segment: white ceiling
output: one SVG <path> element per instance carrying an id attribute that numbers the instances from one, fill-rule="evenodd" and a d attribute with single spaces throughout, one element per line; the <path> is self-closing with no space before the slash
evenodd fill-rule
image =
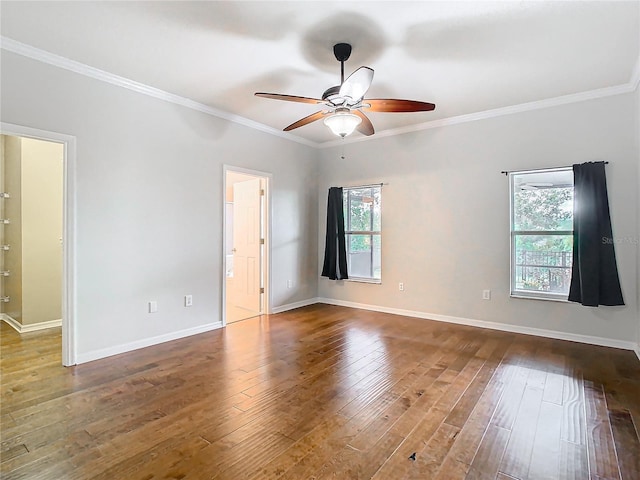
<path id="1" fill-rule="evenodd" d="M 319 97 L 326 88 L 339 83 L 339 64 L 333 56 L 332 45 L 338 42 L 352 43 L 354 51 L 344 70 L 348 74 L 363 64 L 375 69 L 375 77 L 367 98 L 402 98 L 436 103 L 433 113 L 369 113 L 377 132 L 420 123 L 629 83 L 638 62 L 640 38 L 640 2 L 526 1 L 476 2 L 305 2 L 184 1 L 176 2 L 18 2 L 2 0 L 0 7 L 2 36 L 195 101 L 279 129 L 319 109 L 313 105 L 277 101 L 253 97 L 255 91 Z M 293 131 L 294 135 L 319 143 L 336 139 L 320 121 Z"/>

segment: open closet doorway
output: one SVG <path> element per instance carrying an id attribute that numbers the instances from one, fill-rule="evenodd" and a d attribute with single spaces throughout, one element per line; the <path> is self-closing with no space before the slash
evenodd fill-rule
<path id="1" fill-rule="evenodd" d="M 261 315 L 268 312 L 269 286 L 269 213 L 269 186 L 271 174 L 229 166 L 224 166 L 224 206 L 223 226 L 224 238 L 223 319 L 224 324 L 232 323 Z"/>
<path id="2" fill-rule="evenodd" d="M 20 335 L 39 330 L 61 328 L 62 365 L 68 366 L 76 363 L 75 357 L 73 252 L 74 242 L 74 193 L 75 137 L 2 122 L 0 126 L 1 170 L 0 180 L 2 195 L 0 235 L 2 270 L 0 286 L 0 319 Z"/>

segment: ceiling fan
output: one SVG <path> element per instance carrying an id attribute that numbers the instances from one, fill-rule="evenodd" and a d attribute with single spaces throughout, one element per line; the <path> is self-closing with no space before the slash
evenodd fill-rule
<path id="1" fill-rule="evenodd" d="M 325 109 L 312 114 L 299 120 L 284 128 L 283 131 L 289 131 L 321 119 L 331 129 L 333 133 L 343 138 L 351 133 L 356 129 L 361 133 L 368 136 L 374 134 L 374 128 L 370 120 L 363 111 L 378 112 L 407 112 L 430 111 L 435 109 L 435 105 L 431 103 L 410 100 L 394 99 L 363 99 L 373 80 L 374 70 L 365 66 L 360 67 L 345 80 L 344 75 L 344 63 L 350 56 L 352 49 L 351 45 L 346 43 L 339 43 L 333 46 L 334 55 L 341 65 L 341 84 L 329 88 L 323 93 L 321 98 L 314 98 L 271 93 L 257 92 L 256 96 L 260 97 L 293 102 L 324 105 Z"/>

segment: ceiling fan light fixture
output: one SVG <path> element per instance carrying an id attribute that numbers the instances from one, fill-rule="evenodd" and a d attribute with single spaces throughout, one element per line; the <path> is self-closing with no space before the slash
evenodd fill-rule
<path id="1" fill-rule="evenodd" d="M 329 127 L 334 134 L 343 138 L 351 134 L 362 121 L 360 117 L 347 111 L 343 112 L 338 111 L 324 119 L 324 124 Z"/>

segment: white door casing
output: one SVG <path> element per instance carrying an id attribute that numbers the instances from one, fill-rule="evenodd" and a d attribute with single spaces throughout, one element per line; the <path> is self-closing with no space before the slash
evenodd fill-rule
<path id="1" fill-rule="evenodd" d="M 62 288 L 63 292 L 62 307 L 62 365 L 67 366 L 75 365 L 77 361 L 76 328 L 76 311 L 77 307 L 75 273 L 75 243 L 76 221 L 75 215 L 76 207 L 75 175 L 76 169 L 76 140 L 74 136 L 24 126 L 0 122 L 0 134 L 17 136 L 60 143 L 64 145 L 63 192 L 63 273 Z"/>

